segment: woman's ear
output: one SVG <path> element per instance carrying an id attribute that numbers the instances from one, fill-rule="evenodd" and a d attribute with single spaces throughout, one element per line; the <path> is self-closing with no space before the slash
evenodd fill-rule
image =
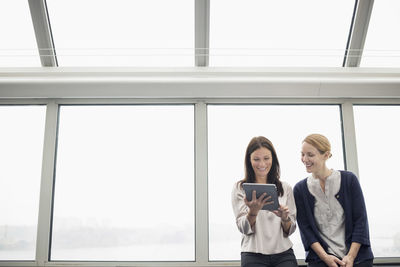
<path id="1" fill-rule="evenodd" d="M 330 158 L 331 156 L 331 155 L 330 151 L 326 151 L 324 154 L 324 159 L 326 160 Z"/>

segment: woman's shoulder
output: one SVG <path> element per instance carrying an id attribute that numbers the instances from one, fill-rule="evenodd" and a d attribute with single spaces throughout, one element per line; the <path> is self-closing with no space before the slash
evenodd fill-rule
<path id="1" fill-rule="evenodd" d="M 299 181 L 295 184 L 294 188 L 300 188 L 306 186 L 307 186 L 307 181 L 308 177 L 306 178 L 304 178 Z"/>
<path id="2" fill-rule="evenodd" d="M 340 170 L 341 184 L 341 188 L 350 188 L 350 190 L 355 190 L 355 188 L 361 188 L 360 183 L 358 178 L 354 173 L 350 171 Z"/>
<path id="3" fill-rule="evenodd" d="M 242 190 L 243 188 L 242 189 L 242 184 L 243 180 L 240 180 L 236 181 L 233 185 L 233 190 Z"/>
<path id="4" fill-rule="evenodd" d="M 283 189 L 287 189 L 286 188 L 292 189 L 292 187 L 288 182 L 284 181 L 281 180 L 282 185 Z"/>
<path id="5" fill-rule="evenodd" d="M 355 174 L 353 172 L 346 170 L 338 170 L 343 178 L 343 176 L 346 177 L 355 177 Z"/>
<path id="6" fill-rule="evenodd" d="M 353 172 L 345 170 L 339 170 L 341 179 L 346 181 L 350 182 L 354 180 L 357 180 L 358 182 L 358 178 L 357 177 Z"/>

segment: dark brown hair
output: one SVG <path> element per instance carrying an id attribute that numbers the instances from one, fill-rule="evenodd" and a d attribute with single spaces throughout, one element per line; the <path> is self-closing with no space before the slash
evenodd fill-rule
<path id="1" fill-rule="evenodd" d="M 267 183 L 274 184 L 276 185 L 279 197 L 283 195 L 283 189 L 282 184 L 280 180 L 280 167 L 276 152 L 273 145 L 271 141 L 265 137 L 259 136 L 251 139 L 247 147 L 245 155 L 245 178 L 240 182 L 241 184 L 245 182 L 248 183 L 255 183 L 256 179 L 255 178 L 255 173 L 252 166 L 250 157 L 253 152 L 258 149 L 264 147 L 271 151 L 272 157 L 272 165 L 270 170 L 267 176 Z"/>

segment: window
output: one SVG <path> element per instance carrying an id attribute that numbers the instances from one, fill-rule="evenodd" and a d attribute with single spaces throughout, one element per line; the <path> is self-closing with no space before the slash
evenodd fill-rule
<path id="1" fill-rule="evenodd" d="M 400 177 L 398 173 L 398 152 L 400 149 L 400 140 L 399 142 L 400 131 L 398 120 L 400 116 L 400 106 L 354 106 L 354 110 L 360 182 L 362 187 L 367 207 L 372 247 L 375 257 L 400 257 L 400 231 L 398 228 L 398 223 L 400 219 L 400 208 L 398 204 L 398 199 L 399 184 Z"/>
<path id="2" fill-rule="evenodd" d="M 103 106 L 60 106 L 60 112 L 56 170 L 51 260 L 139 261 L 194 261 L 194 110 L 192 105 L 174 105 Z"/>
<path id="3" fill-rule="evenodd" d="M 335 1 L 322 1 L 314 0 L 298 1 L 294 0 L 272 1 L 254 0 L 250 2 L 243 0 L 219 0 L 210 2 L 210 66 L 227 66 L 246 67 L 257 66 L 280 67 L 284 66 L 295 67 L 341 67 L 342 64 L 354 8 L 354 1 L 345 0 Z"/>
<path id="4" fill-rule="evenodd" d="M 194 66 L 194 1 L 180 0 L 151 0 L 141 1 L 119 0 L 112 1 L 100 0 L 91 0 L 83 1 L 73 0 L 63 1 L 47 0 L 48 7 L 53 33 L 55 46 L 57 50 L 58 61 L 60 66 L 130 66 L 155 67 Z"/>
<path id="5" fill-rule="evenodd" d="M 0 34 L 1 38 L 0 47 L 0 67 L 37 67 L 41 66 L 36 42 L 29 8 L 28 1 L 1 0 L 0 3 L 0 26 Z"/>
<path id="6" fill-rule="evenodd" d="M 210 105 L 208 108 L 208 141 L 209 201 L 209 234 L 210 260 L 240 260 L 240 244 L 241 236 L 236 226 L 231 204 L 231 191 L 235 182 L 243 178 L 244 172 L 244 158 L 246 147 L 252 137 L 262 135 L 271 140 L 276 150 L 281 168 L 281 179 L 289 183 L 293 188 L 296 183 L 308 175 L 300 160 L 301 142 L 310 133 L 320 133 L 326 135 L 331 142 L 333 157 L 328 161 L 329 167 L 336 169 L 344 169 L 342 142 L 342 136 L 340 108 L 336 105 Z M 304 259 L 304 250 L 300 238 L 299 229 L 291 236 L 291 240 L 294 244 L 293 248 L 298 259 Z"/>
<path id="7" fill-rule="evenodd" d="M 360 66 L 363 67 L 400 67 L 400 38 L 397 32 L 400 25 L 400 18 L 398 15 L 398 11 L 400 8 L 400 1 L 396 0 L 386 0 L 384 1 L 374 1 L 370 22 L 368 28 L 368 32 L 365 43 L 364 49 Z"/>
<path id="8" fill-rule="evenodd" d="M 45 110 L 45 106 L 0 106 L 0 123 L 1 127 L 0 136 L 0 160 L 1 164 L 0 175 L 0 260 L 35 260 L 35 255 L 36 239 L 38 219 L 39 199 L 43 144 L 44 134 Z"/>

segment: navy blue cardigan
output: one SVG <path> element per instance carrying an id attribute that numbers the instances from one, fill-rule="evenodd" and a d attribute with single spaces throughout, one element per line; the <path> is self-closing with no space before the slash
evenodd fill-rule
<path id="1" fill-rule="evenodd" d="M 371 259 L 374 257 L 370 246 L 369 229 L 366 208 L 362 191 L 358 179 L 353 173 L 346 171 L 340 171 L 341 175 L 341 183 L 339 191 L 335 196 L 343 208 L 345 216 L 345 243 L 348 250 L 352 242 L 356 242 L 362 244 L 354 263 L 356 263 Z M 315 261 L 321 261 L 316 253 L 311 249 L 311 245 L 316 242 L 319 242 L 326 252 L 328 246 L 326 242 L 322 239 L 317 227 L 314 215 L 314 209 L 315 199 L 308 190 L 306 178 L 297 183 L 293 190 L 297 211 L 297 220 L 302 240 L 306 253 L 306 262 Z"/>

